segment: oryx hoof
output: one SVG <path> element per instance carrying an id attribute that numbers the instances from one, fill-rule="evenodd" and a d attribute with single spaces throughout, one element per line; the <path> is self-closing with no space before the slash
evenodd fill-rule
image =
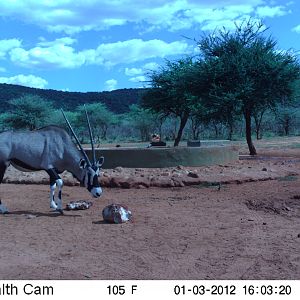
<path id="1" fill-rule="evenodd" d="M 56 209 L 56 211 L 60 213 L 62 216 L 64 214 L 63 209 Z"/>

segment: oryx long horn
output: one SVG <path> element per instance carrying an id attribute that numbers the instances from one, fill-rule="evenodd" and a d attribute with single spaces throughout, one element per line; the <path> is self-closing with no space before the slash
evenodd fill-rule
<path id="1" fill-rule="evenodd" d="M 84 157 L 88 165 L 91 166 L 90 160 L 89 159 L 87 155 L 82 147 L 82 146 L 71 125 L 68 120 L 62 108 L 61 110 L 63 115 L 66 122 L 74 137 Z"/>
<path id="2" fill-rule="evenodd" d="M 93 160 L 93 164 L 96 165 L 96 156 L 94 146 L 94 141 L 92 132 L 90 123 L 87 111 L 85 104 L 84 105 L 84 106 L 86 118 L 88 125 L 90 139 L 92 150 Z"/>

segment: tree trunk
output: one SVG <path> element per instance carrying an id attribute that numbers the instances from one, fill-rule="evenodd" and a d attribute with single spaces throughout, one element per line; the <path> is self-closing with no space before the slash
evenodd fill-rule
<path id="1" fill-rule="evenodd" d="M 217 124 L 214 122 L 213 124 L 215 131 L 215 138 L 217 139 L 219 135 L 219 132 Z"/>
<path id="2" fill-rule="evenodd" d="M 195 140 L 199 140 L 200 132 L 201 131 L 200 126 L 199 126 L 196 131 L 195 134 L 194 138 Z"/>
<path id="3" fill-rule="evenodd" d="M 199 131 L 196 129 L 199 129 L 195 126 L 193 127 L 192 128 L 192 134 L 193 140 L 197 140 L 199 135 Z"/>
<path id="4" fill-rule="evenodd" d="M 102 139 L 105 140 L 106 140 L 107 136 L 108 126 L 103 126 L 102 129 Z"/>
<path id="5" fill-rule="evenodd" d="M 228 127 L 229 127 L 228 138 L 230 140 L 232 140 L 233 134 L 233 122 L 229 122 Z"/>
<path id="6" fill-rule="evenodd" d="M 191 118 L 191 126 L 192 136 L 193 140 L 195 140 L 199 139 L 200 131 L 200 122 L 196 120 L 193 118 Z"/>
<path id="7" fill-rule="evenodd" d="M 249 150 L 249 154 L 252 155 L 256 155 L 257 153 L 254 145 L 252 141 L 251 132 L 251 113 L 248 109 L 244 114 L 246 126 L 246 139 L 248 146 Z"/>
<path id="8" fill-rule="evenodd" d="M 255 127 L 256 135 L 256 139 L 259 140 L 262 138 L 261 128 L 262 120 L 263 116 L 265 112 L 265 110 L 261 112 L 259 116 L 259 112 L 257 115 L 254 115 Z"/>
<path id="9" fill-rule="evenodd" d="M 259 128 L 256 128 L 255 132 L 256 130 L 256 140 L 259 140 L 260 139 L 259 132 Z"/>
<path id="10" fill-rule="evenodd" d="M 285 120 L 284 128 L 285 134 L 287 137 L 289 134 L 290 123 L 288 118 L 286 119 Z"/>
<path id="11" fill-rule="evenodd" d="M 174 142 L 174 147 L 177 147 L 178 146 L 182 136 L 183 131 L 188 119 L 188 115 L 184 115 L 181 119 L 180 117 L 180 124 L 178 132 Z"/>

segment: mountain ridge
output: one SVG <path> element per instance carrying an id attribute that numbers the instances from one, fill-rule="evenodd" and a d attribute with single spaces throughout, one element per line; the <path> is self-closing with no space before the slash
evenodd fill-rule
<path id="1" fill-rule="evenodd" d="M 108 109 L 115 113 L 120 114 L 129 111 L 129 106 L 133 104 L 139 104 L 143 94 L 147 88 L 139 88 L 119 89 L 111 91 L 95 92 L 76 92 L 62 91 L 51 89 L 43 89 L 35 88 L 12 84 L 0 83 L 0 108 L 2 113 L 9 110 L 9 106 L 8 101 L 22 96 L 28 94 L 38 95 L 44 99 L 52 102 L 55 108 L 62 108 L 66 110 L 74 111 L 77 106 L 86 103 L 102 102 L 106 105 Z"/>

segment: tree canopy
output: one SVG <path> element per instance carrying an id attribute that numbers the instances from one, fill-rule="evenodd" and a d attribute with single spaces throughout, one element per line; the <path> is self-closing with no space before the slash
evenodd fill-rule
<path id="1" fill-rule="evenodd" d="M 40 97 L 36 95 L 32 95 L 28 94 L 18 98 L 10 100 L 9 103 L 11 108 L 9 112 L 5 114 L 3 122 L 4 121 L 10 126 L 16 129 L 26 128 L 30 130 L 33 130 L 44 125 L 50 117 L 54 110 L 51 102 L 47 101 Z"/>
<path id="2" fill-rule="evenodd" d="M 116 123 L 116 117 L 114 113 L 107 109 L 106 105 L 102 103 L 98 102 L 99 103 L 94 103 L 86 104 L 85 107 L 82 105 L 77 108 L 78 115 L 77 116 L 77 126 L 81 128 L 82 131 L 87 131 L 87 125 L 85 113 L 85 109 L 87 111 L 94 136 L 95 140 L 99 143 L 102 139 L 106 139 L 107 129 L 112 125 Z"/>
<path id="3" fill-rule="evenodd" d="M 174 142 L 174 146 L 178 146 L 182 135 L 183 130 L 197 102 L 198 98 L 192 94 L 192 84 L 195 65 L 193 60 L 190 56 L 173 62 L 167 61 L 166 66 L 163 67 L 158 71 L 153 72 L 150 76 L 151 80 L 152 88 L 145 93 L 142 99 L 142 105 L 146 108 L 151 109 L 158 113 L 164 114 L 165 116 L 172 115 L 180 118 L 180 124 L 178 132 Z"/>
<path id="4" fill-rule="evenodd" d="M 183 129 L 189 117 L 200 117 L 204 120 L 213 120 L 227 124 L 231 132 L 234 124 L 241 116 L 245 118 L 245 132 L 250 154 L 257 154 L 252 141 L 251 117 L 262 115 L 266 109 L 274 108 L 282 101 L 292 101 L 294 97 L 295 86 L 300 74 L 300 68 L 296 55 L 291 51 L 278 51 L 277 42 L 270 36 L 265 35 L 267 30 L 262 23 L 255 22 L 250 19 L 236 26 L 235 30 L 229 31 L 224 28 L 206 36 L 202 36 L 197 43 L 200 51 L 198 56 L 181 59 L 174 62 L 167 62 L 166 66 L 155 72 L 150 76 L 152 87 L 143 97 L 143 106 L 168 115 L 172 114 L 180 118 L 180 127 L 173 146 L 177 146 L 180 140 Z"/>
<path id="5" fill-rule="evenodd" d="M 256 150 L 252 142 L 251 133 L 251 119 L 254 113 L 269 108 L 273 108 L 284 99 L 288 99 L 292 101 L 294 92 L 294 86 L 296 81 L 299 77 L 300 71 L 299 64 L 296 57 L 292 52 L 278 51 L 276 47 L 278 43 L 271 37 L 265 35 L 264 24 L 250 21 L 237 25 L 235 31 L 231 32 L 224 29 L 218 32 L 202 38 L 198 43 L 202 58 L 205 62 L 205 74 L 209 80 L 209 93 L 205 99 L 207 108 L 214 108 L 221 113 L 222 112 L 226 115 L 237 115 L 241 114 L 245 117 L 246 131 L 246 137 L 250 154 L 256 154 Z"/>

